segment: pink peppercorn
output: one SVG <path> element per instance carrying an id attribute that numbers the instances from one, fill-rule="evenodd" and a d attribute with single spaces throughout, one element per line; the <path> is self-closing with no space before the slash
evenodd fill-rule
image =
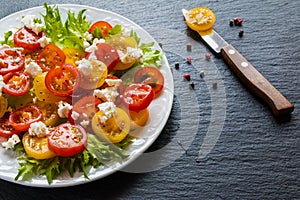
<path id="1" fill-rule="evenodd" d="M 209 60 L 211 59 L 211 54 L 210 53 L 206 53 L 205 56 L 206 59 Z"/>
<path id="2" fill-rule="evenodd" d="M 186 59 L 186 61 L 190 64 L 192 61 L 192 57 L 190 56 L 189 55 Z"/>
<path id="3" fill-rule="evenodd" d="M 234 24 L 238 26 L 241 26 L 243 22 L 243 19 L 239 18 L 234 18 Z"/>
<path id="4" fill-rule="evenodd" d="M 184 80 L 185 79 L 188 81 L 190 81 L 190 74 L 184 74 L 183 78 L 184 76 Z"/>

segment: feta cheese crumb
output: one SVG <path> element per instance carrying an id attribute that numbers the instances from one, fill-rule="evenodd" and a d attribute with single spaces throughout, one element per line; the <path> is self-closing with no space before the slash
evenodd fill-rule
<path id="1" fill-rule="evenodd" d="M 72 111 L 71 116 L 71 117 L 73 120 L 77 120 L 80 116 L 81 115 L 77 112 L 76 111 Z"/>
<path id="2" fill-rule="evenodd" d="M 41 47 L 45 47 L 47 45 L 51 42 L 51 38 L 49 38 L 45 36 L 41 37 L 39 40 L 38 38 L 38 42 L 39 42 Z"/>
<path id="3" fill-rule="evenodd" d="M 84 76 L 88 76 L 92 72 L 93 68 L 90 61 L 84 58 L 83 59 L 76 62 L 76 63 L 78 66 L 77 68 L 81 71 Z"/>
<path id="4" fill-rule="evenodd" d="M 15 145 L 19 143 L 20 141 L 19 137 L 17 137 L 19 136 L 15 134 L 11 136 L 6 142 L 2 142 L 2 146 L 6 149 L 13 149 Z"/>
<path id="5" fill-rule="evenodd" d="M 34 61 L 30 61 L 25 67 L 25 68 L 24 72 L 28 74 L 33 77 L 34 77 L 42 73 L 42 70 L 38 64 Z"/>
<path id="6" fill-rule="evenodd" d="M 105 39 L 99 39 L 95 38 L 93 41 L 93 44 L 89 46 L 85 49 L 85 51 L 91 53 L 98 49 L 97 44 L 100 43 L 105 43 Z"/>
<path id="7" fill-rule="evenodd" d="M 114 102 L 116 98 L 119 94 L 116 87 L 106 87 L 108 88 L 100 89 L 102 90 L 98 89 L 94 90 L 93 96 L 95 96 L 103 100 L 103 101 Z"/>
<path id="8" fill-rule="evenodd" d="M 132 57 L 138 60 L 139 59 L 143 56 L 143 53 L 141 49 L 137 48 L 127 47 L 127 54 Z"/>
<path id="9" fill-rule="evenodd" d="M 35 33 L 38 35 L 40 31 L 41 32 L 43 29 L 45 27 L 41 24 L 36 22 L 37 17 L 34 15 L 26 15 L 21 21 L 22 24 L 26 27 L 30 29 Z"/>
<path id="10" fill-rule="evenodd" d="M 80 125 L 84 127 L 87 127 L 89 125 L 89 121 L 85 120 L 84 120 L 80 122 Z"/>
<path id="11" fill-rule="evenodd" d="M 48 127 L 41 121 L 37 122 L 35 122 L 31 124 L 29 130 L 28 128 L 29 135 L 34 136 L 40 137 L 44 137 L 48 135 L 49 131 Z"/>
<path id="12" fill-rule="evenodd" d="M 116 105 L 112 102 L 105 102 L 103 103 L 98 105 L 99 111 L 100 111 L 104 114 L 101 116 L 100 114 L 99 119 L 101 123 L 105 123 L 109 118 L 113 117 L 116 112 Z"/>
<path id="13" fill-rule="evenodd" d="M 63 118 L 67 118 L 70 110 L 72 109 L 72 105 L 71 105 L 68 103 L 63 101 L 59 101 L 58 106 L 58 113 L 59 117 Z"/>

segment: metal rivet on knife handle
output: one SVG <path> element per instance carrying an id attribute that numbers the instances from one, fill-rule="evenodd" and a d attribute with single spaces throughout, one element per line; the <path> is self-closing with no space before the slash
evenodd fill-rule
<path id="1" fill-rule="evenodd" d="M 266 102 L 272 111 L 275 116 L 285 115 L 290 113 L 294 110 L 294 106 L 266 79 L 241 55 L 232 45 L 228 45 L 221 50 L 222 55 L 231 68 L 246 86 L 248 86 L 252 91 Z"/>

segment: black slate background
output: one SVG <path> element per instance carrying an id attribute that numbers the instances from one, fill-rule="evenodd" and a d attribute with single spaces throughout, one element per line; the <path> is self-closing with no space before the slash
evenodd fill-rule
<path id="1" fill-rule="evenodd" d="M 213 61 L 218 69 L 225 87 L 226 97 L 226 116 L 223 131 L 210 154 L 203 159 L 197 160 L 200 146 L 207 131 L 210 120 L 210 100 L 207 85 L 197 77 L 197 72 L 192 68 L 184 68 L 192 73 L 195 79 L 195 91 L 201 112 L 200 124 L 192 144 L 187 148 L 185 153 L 172 164 L 157 171 L 146 173 L 132 173 L 118 172 L 106 178 L 83 185 L 64 188 L 32 188 L 0 180 L 0 200 L 29 199 L 149 199 L 300 199 L 300 130 L 299 110 L 300 96 L 299 86 L 300 48 L 300 1 L 290 0 L 241 0 L 237 1 L 229 0 L 222 1 L 214 0 L 196 0 L 192 1 L 158 0 L 141 1 L 135 0 L 107 1 L 81 1 L 69 0 L 62 3 L 73 3 L 83 4 L 113 11 L 122 15 L 132 20 L 150 32 L 159 28 L 168 29 L 189 35 L 197 40 L 200 39 L 187 29 L 180 12 L 181 8 L 191 8 L 204 5 L 211 8 L 215 13 L 217 17 L 215 28 L 226 40 L 234 46 L 280 91 L 295 105 L 295 110 L 289 120 L 279 120 L 274 118 L 268 108 L 258 99 L 244 87 L 220 58 L 213 57 Z M 149 151 L 161 148 L 173 139 L 180 124 L 180 113 L 190 111 L 180 109 L 181 105 L 177 98 L 180 92 L 185 92 L 188 88 L 176 88 L 174 104 L 170 118 L 162 134 L 151 147 Z M 8 1 L 1 0 L 0 18 L 20 10 L 44 4 L 42 1 L 34 0 L 27 1 L 22 0 Z M 170 65 L 177 61 L 182 61 L 186 58 L 173 53 L 172 49 L 166 52 Z M 228 20 L 235 17 L 240 17 L 244 19 L 243 27 L 229 27 Z M 238 37 L 239 28 L 244 30 L 244 37 Z M 157 30 L 154 35 L 159 37 L 161 33 Z M 55 4 L 62 1 L 46 1 Z M 202 46 L 205 51 L 209 51 L 206 47 Z M 182 52 L 186 47 L 182 45 Z M 164 43 L 169 40 L 165 38 Z"/>

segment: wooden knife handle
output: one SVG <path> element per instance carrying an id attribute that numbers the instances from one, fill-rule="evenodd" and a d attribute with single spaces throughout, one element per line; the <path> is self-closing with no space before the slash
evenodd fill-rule
<path id="1" fill-rule="evenodd" d="M 228 45 L 222 49 L 221 53 L 224 58 L 234 72 L 241 80 L 247 86 L 257 95 L 264 101 L 268 104 L 272 111 L 275 116 L 279 116 L 289 114 L 294 110 L 294 106 L 265 78 L 235 49 L 232 45 Z"/>

